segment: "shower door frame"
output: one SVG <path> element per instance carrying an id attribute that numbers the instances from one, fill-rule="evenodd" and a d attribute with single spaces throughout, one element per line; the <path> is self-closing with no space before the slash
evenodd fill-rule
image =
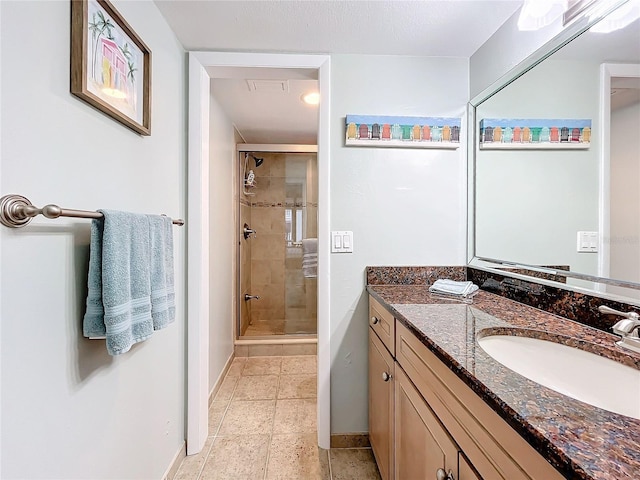
<path id="1" fill-rule="evenodd" d="M 318 326 L 316 321 L 316 333 L 300 334 L 287 334 L 269 335 L 267 339 L 263 336 L 255 338 L 248 337 L 240 335 L 241 323 L 241 303 L 243 300 L 241 297 L 241 248 L 240 243 L 236 243 L 236 264 L 235 291 L 237 295 L 235 322 L 234 328 L 235 336 L 235 345 L 270 344 L 276 344 L 293 343 L 297 344 L 306 343 L 315 344 L 317 341 L 317 336 Z M 237 144 L 236 149 L 237 159 L 240 163 L 242 153 L 315 153 L 317 162 L 318 145 L 292 144 Z M 239 237 L 241 236 L 242 225 L 240 212 L 241 208 L 240 203 L 242 192 L 241 184 L 242 180 L 242 175 L 238 175 L 238 181 L 236 186 L 237 194 L 236 231 Z"/>
<path id="2" fill-rule="evenodd" d="M 188 151 L 187 198 L 187 365 L 186 432 L 187 454 L 196 454 L 203 449 L 208 433 L 209 303 L 209 184 L 210 88 L 211 68 L 224 67 L 295 68 L 317 70 L 320 95 L 318 131 L 318 328 L 318 390 L 317 399 L 318 445 L 327 450 L 330 445 L 330 371 L 331 367 L 330 280 L 330 111 L 331 57 L 326 55 L 247 53 L 189 51 L 188 56 Z"/>

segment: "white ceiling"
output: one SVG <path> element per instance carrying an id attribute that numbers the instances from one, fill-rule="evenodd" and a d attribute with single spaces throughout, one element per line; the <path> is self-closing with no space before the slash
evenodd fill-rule
<path id="1" fill-rule="evenodd" d="M 154 0 L 186 50 L 220 50 L 278 52 L 333 53 L 469 57 L 522 5 L 522 0 L 492 0 L 350 1 L 340 0 L 308 1 L 304 0 L 292 1 L 230 1 Z"/>
<path id="2" fill-rule="evenodd" d="M 522 4 L 522 0 L 399 0 L 377 1 L 358 0 L 292 1 L 232 1 L 154 0 L 158 7 L 186 50 L 307 53 L 401 55 L 470 57 Z M 294 71 L 268 71 L 264 69 L 226 69 L 212 72 L 212 93 L 227 113 L 247 143 L 316 143 L 317 109 L 301 104 L 300 95 L 313 87 L 316 81 L 308 71 L 293 76 Z M 246 81 L 262 78 L 289 80 L 289 93 L 251 92 Z"/>
<path id="3" fill-rule="evenodd" d="M 211 77 L 211 92 L 247 143 L 317 144 L 317 107 L 306 105 L 300 100 L 303 94 L 318 90 L 318 72 L 314 69 L 279 69 L 223 67 L 209 67 L 208 72 Z M 257 80 L 267 84 L 254 89 L 249 88 Z M 278 88 L 278 81 L 286 81 L 287 91 Z"/>

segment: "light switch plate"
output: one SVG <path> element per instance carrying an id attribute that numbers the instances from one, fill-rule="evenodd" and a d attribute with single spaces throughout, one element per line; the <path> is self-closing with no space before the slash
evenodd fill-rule
<path id="1" fill-rule="evenodd" d="M 588 231 L 577 231 L 577 252 L 584 253 L 598 253 L 598 232 Z"/>
<path id="2" fill-rule="evenodd" d="M 353 253 L 353 231 L 331 231 L 331 253 Z"/>

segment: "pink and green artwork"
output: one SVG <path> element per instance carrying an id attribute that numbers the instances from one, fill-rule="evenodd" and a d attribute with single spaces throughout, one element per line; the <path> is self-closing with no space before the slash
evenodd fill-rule
<path id="1" fill-rule="evenodd" d="M 142 98 L 141 66 L 143 61 L 143 53 L 132 41 L 97 1 L 89 1 L 87 42 L 90 47 L 88 51 L 88 61 L 90 74 L 87 80 L 87 86 L 88 90 L 114 106 L 131 118 L 139 122 L 142 122 L 142 110 L 139 105 Z"/>
<path id="2" fill-rule="evenodd" d="M 71 5 L 71 92 L 78 97 L 142 135 L 150 135 L 150 100 L 151 52 L 108 0 L 72 0 Z"/>

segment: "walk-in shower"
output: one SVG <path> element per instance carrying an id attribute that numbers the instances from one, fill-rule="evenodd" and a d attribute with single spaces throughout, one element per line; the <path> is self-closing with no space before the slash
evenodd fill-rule
<path id="1" fill-rule="evenodd" d="M 318 183 L 317 154 L 281 151 L 239 151 L 238 275 L 239 299 L 237 326 L 238 338 L 253 339 L 276 336 L 308 336 L 317 334 L 317 231 Z"/>

